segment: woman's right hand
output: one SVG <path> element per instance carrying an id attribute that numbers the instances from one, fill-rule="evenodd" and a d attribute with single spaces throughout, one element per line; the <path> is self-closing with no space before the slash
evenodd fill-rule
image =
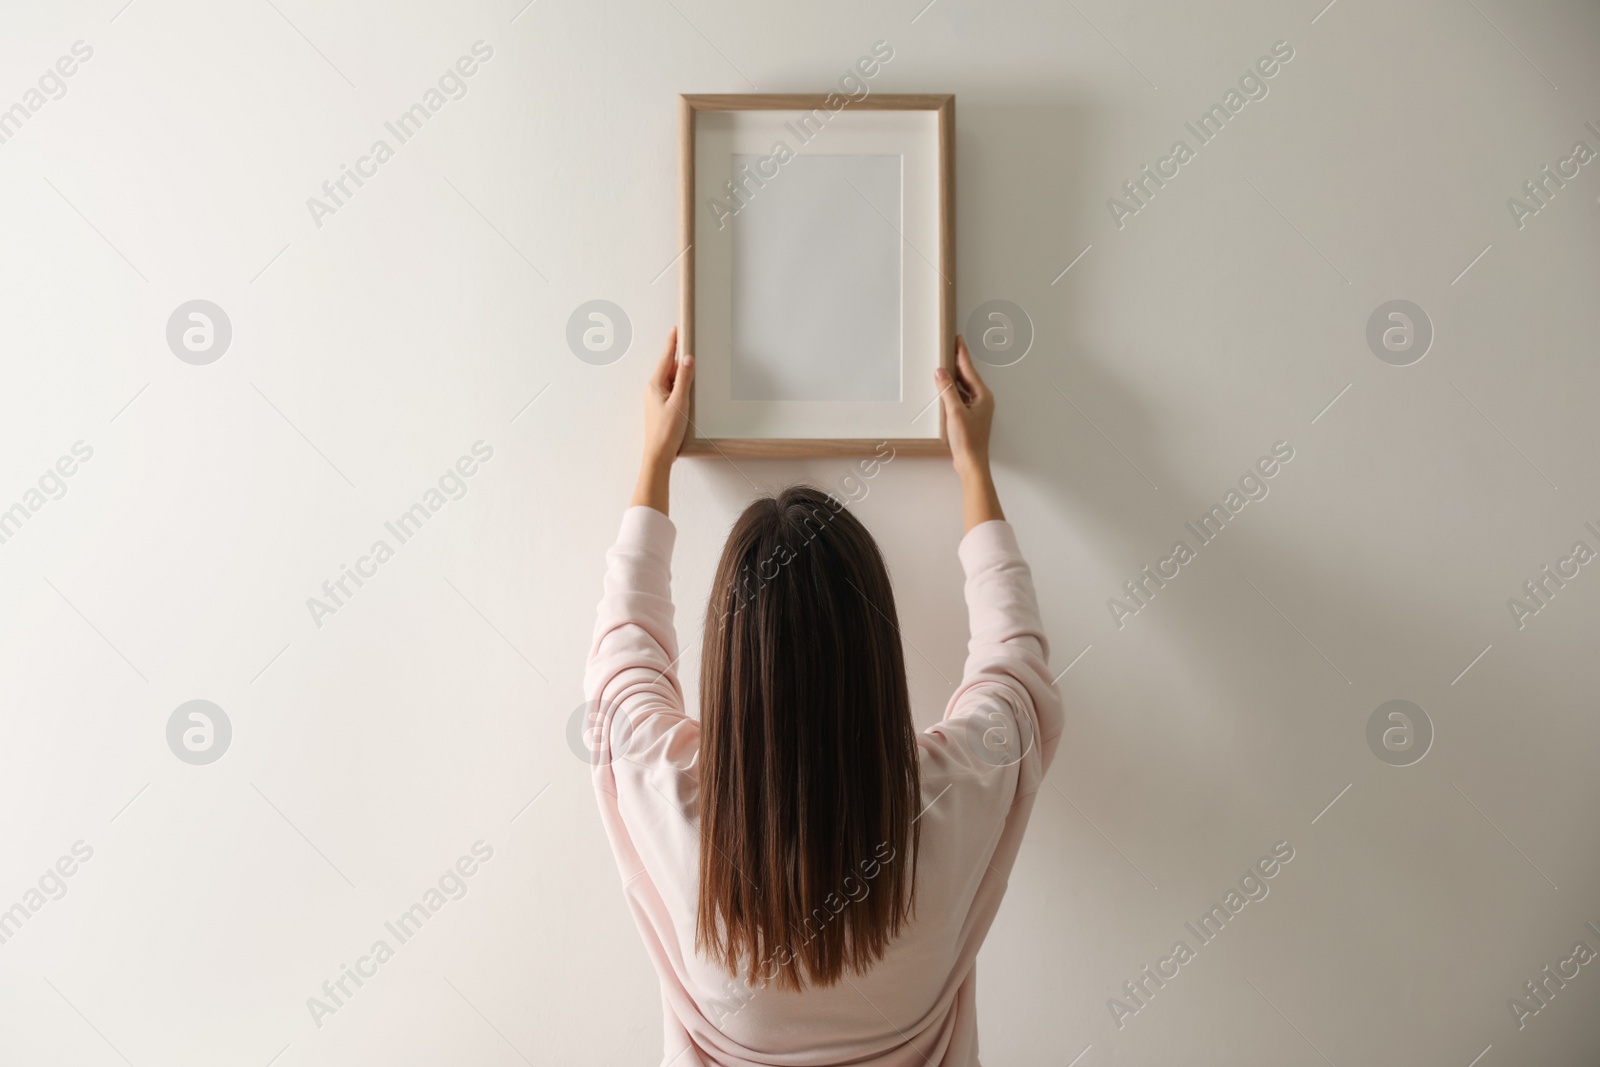
<path id="1" fill-rule="evenodd" d="M 980 522 L 1004 518 L 992 480 L 989 462 L 989 441 L 994 411 L 994 397 L 975 369 L 964 339 L 958 335 L 956 342 L 956 373 L 953 378 L 942 366 L 934 372 L 944 408 L 946 433 L 954 466 L 962 482 L 965 524 L 968 531 Z"/>

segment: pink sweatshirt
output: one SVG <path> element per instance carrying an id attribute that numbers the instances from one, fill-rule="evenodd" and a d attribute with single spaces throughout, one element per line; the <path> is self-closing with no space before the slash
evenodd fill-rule
<path id="1" fill-rule="evenodd" d="M 679 681 L 669 573 L 676 528 L 663 513 L 635 505 L 626 511 L 609 560 L 584 682 L 592 713 L 593 784 L 632 914 L 660 979 L 666 1040 L 661 1067 L 815 1067 L 841 1065 L 972 1067 L 978 1060 L 975 959 L 1003 897 L 1030 813 L 1063 730 L 1064 710 L 1047 665 L 1048 652 L 1031 577 L 1007 521 L 976 525 L 959 543 L 971 632 L 963 676 L 940 721 L 918 735 L 923 795 L 915 919 L 867 974 L 849 974 L 835 986 L 794 992 L 746 984 L 693 951 L 698 884 L 699 722 L 686 714 Z M 868 893 L 878 869 L 867 865 L 860 880 Z"/>

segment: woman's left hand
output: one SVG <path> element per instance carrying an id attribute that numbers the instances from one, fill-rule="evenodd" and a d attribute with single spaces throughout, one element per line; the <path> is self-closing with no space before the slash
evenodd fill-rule
<path id="1" fill-rule="evenodd" d="M 642 462 L 632 504 L 652 507 L 664 513 L 668 511 L 668 493 L 671 466 L 684 440 L 688 424 L 688 408 L 694 368 L 692 355 L 677 353 L 678 330 L 675 326 L 669 334 L 664 352 L 647 380 L 645 392 L 644 444 Z"/>
<path id="2" fill-rule="evenodd" d="M 664 351 L 647 382 L 645 392 L 645 406 L 644 461 L 647 466 L 669 466 L 682 445 L 688 424 L 688 399 L 694 371 L 692 354 L 677 354 L 678 329 L 674 327 L 669 333 Z"/>

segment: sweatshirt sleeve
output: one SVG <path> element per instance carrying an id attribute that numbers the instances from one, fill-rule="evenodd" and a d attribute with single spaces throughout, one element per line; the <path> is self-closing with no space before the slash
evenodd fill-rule
<path id="1" fill-rule="evenodd" d="M 607 554 L 607 568 L 585 673 L 584 747 L 589 751 L 597 789 L 618 799 L 624 816 L 636 807 L 672 804 L 682 813 L 694 800 L 681 772 L 694 766 L 698 750 L 698 722 L 685 713 L 683 695 L 676 669 L 679 656 L 670 586 L 670 563 L 676 530 L 668 516 L 652 508 L 632 505 L 625 511 L 617 539 Z"/>
<path id="2" fill-rule="evenodd" d="M 943 719 L 925 732 L 941 762 L 997 784 L 1011 782 L 1011 773 L 992 774 L 1016 767 L 1014 799 L 1037 791 L 1053 760 L 1064 726 L 1064 707 L 1048 666 L 1049 645 L 1044 634 L 1030 568 L 1021 555 L 1012 526 L 1004 520 L 991 520 L 973 527 L 962 540 L 957 551 L 964 570 L 970 637 L 962 679 L 948 704 Z"/>

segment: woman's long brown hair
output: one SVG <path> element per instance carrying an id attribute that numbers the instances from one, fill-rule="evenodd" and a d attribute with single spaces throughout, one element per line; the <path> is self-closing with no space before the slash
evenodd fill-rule
<path id="1" fill-rule="evenodd" d="M 749 505 L 726 540 L 709 601 L 701 668 L 700 845 L 696 948 L 754 986 L 772 982 L 784 989 L 834 985 L 846 973 L 867 971 L 912 917 L 921 776 L 891 582 L 874 538 L 837 498 L 809 486 L 794 486 Z"/>

